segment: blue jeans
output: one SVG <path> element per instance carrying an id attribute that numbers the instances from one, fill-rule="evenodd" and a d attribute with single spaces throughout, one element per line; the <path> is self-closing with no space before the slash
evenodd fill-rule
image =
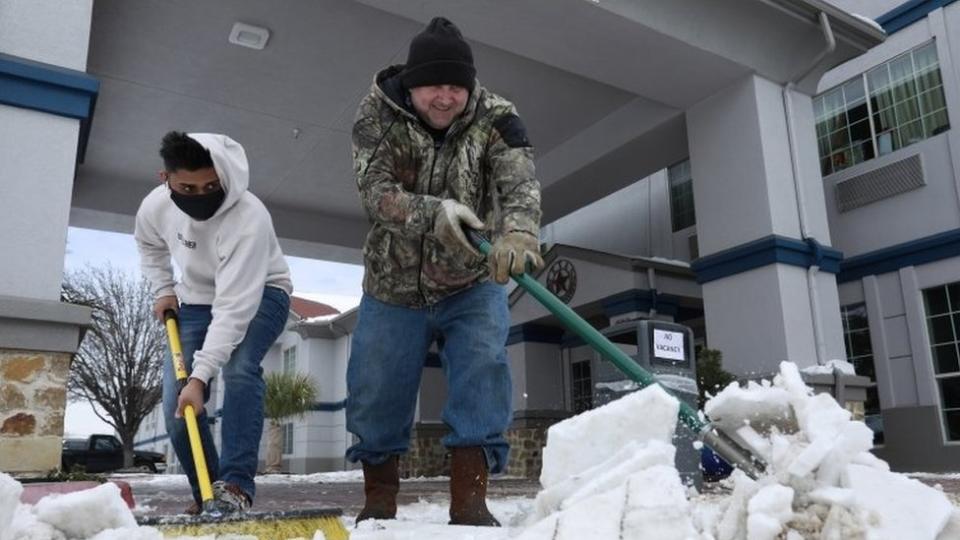
<path id="1" fill-rule="evenodd" d="M 274 287 L 265 287 L 262 301 L 241 342 L 234 350 L 228 362 L 222 369 L 224 397 L 222 412 L 222 455 L 218 456 L 205 410 L 198 411 L 198 425 L 204 454 L 211 481 L 221 480 L 238 485 L 253 499 L 255 492 L 254 477 L 257 469 L 259 445 L 263 428 L 265 383 L 262 377 L 261 362 L 269 349 L 284 330 L 289 311 L 289 298 L 286 292 Z M 201 499 L 185 420 L 174 418 L 179 389 L 168 350 L 164 365 L 163 402 L 166 427 L 178 459 L 189 480 L 195 500 L 199 503 Z M 211 305 L 182 304 L 178 316 L 182 351 L 187 370 L 191 371 L 194 352 L 201 349 L 212 318 Z M 205 401 L 210 398 L 209 385 L 204 396 Z"/>
<path id="2" fill-rule="evenodd" d="M 347 429 L 359 438 L 359 442 L 347 450 L 346 456 L 351 462 L 381 463 L 391 456 L 405 453 L 408 449 L 421 375 L 430 345 L 438 337 L 443 343 L 440 356 L 448 386 L 448 397 L 441 417 L 451 431 L 442 441 L 446 447 L 483 447 L 491 473 L 503 472 L 507 464 L 509 446 L 503 435 L 511 420 L 512 384 L 505 346 L 509 328 L 509 314 L 505 288 L 493 283 L 482 283 L 427 307 L 417 309 L 383 303 L 368 295 L 362 296 L 347 373 L 348 395 L 346 406 Z"/>

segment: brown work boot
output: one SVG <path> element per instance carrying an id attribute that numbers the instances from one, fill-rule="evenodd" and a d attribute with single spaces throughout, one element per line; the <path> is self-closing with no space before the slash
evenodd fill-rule
<path id="1" fill-rule="evenodd" d="M 468 447 L 466 448 L 452 448 L 450 490 L 451 495 L 450 516 L 450 524 L 457 525 L 488 526 L 500 526 L 500 524 L 489 511 L 486 505 L 486 495 L 488 479 L 488 470 L 485 453 L 481 447 Z"/>
<path id="2" fill-rule="evenodd" d="M 395 519 L 397 510 L 397 496 L 399 489 L 399 479 L 398 456 L 391 456 L 383 464 L 373 465 L 363 462 L 365 505 L 356 518 L 356 523 L 368 519 Z"/>
<path id="3" fill-rule="evenodd" d="M 184 514 L 192 516 L 199 515 L 201 512 L 201 505 L 195 501 L 183 511 Z"/>
<path id="4" fill-rule="evenodd" d="M 217 481 L 212 484 L 214 498 L 213 505 L 216 510 L 225 514 L 235 514 L 244 512 L 250 508 L 252 501 L 249 495 L 244 492 L 242 488 L 235 484 L 222 481 Z"/>

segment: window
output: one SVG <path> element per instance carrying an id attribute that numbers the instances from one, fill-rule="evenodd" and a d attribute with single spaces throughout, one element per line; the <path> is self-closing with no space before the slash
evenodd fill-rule
<path id="1" fill-rule="evenodd" d="M 283 373 L 294 373 L 296 370 L 296 357 L 297 347 L 293 346 L 283 351 Z"/>
<path id="2" fill-rule="evenodd" d="M 287 423 L 283 425 L 283 454 L 293 454 L 293 439 L 294 423 Z"/>
<path id="3" fill-rule="evenodd" d="M 94 440 L 94 451 L 114 451 L 120 448 L 120 445 L 112 438 L 103 437 L 99 437 Z"/>
<path id="4" fill-rule="evenodd" d="M 589 360 L 572 362 L 572 374 L 571 378 L 572 390 L 573 412 L 576 414 L 592 409 L 592 392 L 591 369 Z"/>
<path id="5" fill-rule="evenodd" d="M 960 441 L 960 354 L 958 354 L 958 343 L 960 335 L 960 282 L 927 289 L 923 291 L 928 334 L 931 348 L 936 385 L 938 389 L 945 435 L 948 441 Z"/>
<path id="6" fill-rule="evenodd" d="M 670 196 L 672 228 L 674 232 L 696 225 L 693 192 L 693 185 L 689 159 L 668 168 L 668 180 L 670 188 Z"/>
<path id="7" fill-rule="evenodd" d="M 889 153 L 947 130 L 949 123 L 935 43 L 930 41 L 815 97 L 813 102 L 822 175 L 826 176 L 875 157 Z"/>
<path id="8" fill-rule="evenodd" d="M 861 303 L 856 305 L 841 306 L 841 312 L 846 353 L 848 360 L 854 365 L 857 374 L 868 377 L 872 380 L 872 384 L 866 389 L 867 397 L 864 405 L 865 423 L 874 432 L 874 444 L 879 445 L 884 443 L 884 432 L 877 387 L 875 370 L 866 309 L 865 304 Z"/>

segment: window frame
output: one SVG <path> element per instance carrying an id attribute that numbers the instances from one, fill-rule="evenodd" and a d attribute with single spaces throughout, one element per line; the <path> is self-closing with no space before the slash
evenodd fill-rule
<path id="1" fill-rule="evenodd" d="M 667 184 L 669 201 L 671 228 L 672 232 L 676 233 L 696 226 L 695 197 L 690 159 L 688 158 L 667 167 Z M 689 192 L 689 217 L 685 211 L 681 217 L 678 212 L 679 202 L 684 199 L 675 196 L 675 190 L 688 187 L 684 192 L 683 196 L 685 200 Z M 678 170 L 685 171 L 685 175 L 676 176 Z M 688 218 L 690 222 L 678 220 L 682 218 Z"/>
<path id="2" fill-rule="evenodd" d="M 885 444 L 885 431 L 882 420 L 883 409 L 879 402 L 875 356 L 872 344 L 872 334 L 869 324 L 869 318 L 865 302 L 857 302 L 840 306 L 842 330 L 843 338 L 847 360 L 856 367 L 859 360 L 869 359 L 873 373 L 871 384 L 867 386 L 866 391 L 869 399 L 871 392 L 877 397 L 877 407 L 876 412 L 869 415 L 873 416 L 880 416 L 880 432 L 874 431 L 874 448 L 882 448 Z M 855 354 L 853 337 L 855 333 L 865 334 L 870 346 L 870 354 Z M 863 327 L 851 328 L 849 323 L 850 313 L 859 311 L 863 310 L 863 317 L 867 324 Z M 866 406 L 867 402 L 864 402 L 865 423 L 868 411 Z M 857 375 L 864 375 L 857 369 Z"/>
<path id="3" fill-rule="evenodd" d="M 924 330 L 928 338 L 931 366 L 937 398 L 938 421 L 941 431 L 942 441 L 945 445 L 960 446 L 960 432 L 957 438 L 951 439 L 946 413 L 950 411 L 960 415 L 960 407 L 947 409 L 940 381 L 944 379 L 960 379 L 960 324 L 954 321 L 960 319 L 960 305 L 954 306 L 951 297 L 950 286 L 960 287 L 960 281 L 955 281 L 921 289 L 924 314 Z M 950 318 L 953 337 L 952 343 L 955 349 L 958 364 L 955 371 L 940 373 L 934 348 L 947 344 L 934 341 L 934 337 L 931 331 L 931 319 L 944 316 Z M 943 289 L 946 302 L 946 312 L 931 313 L 928 293 L 938 289 Z"/>
<path id="4" fill-rule="evenodd" d="M 297 358 L 297 345 L 293 345 L 283 350 L 282 357 L 282 369 L 284 374 L 288 374 L 295 373 L 297 368 L 296 364 Z"/>
<path id="5" fill-rule="evenodd" d="M 571 384 L 571 412 L 577 414 L 593 409 L 593 382 L 592 363 L 590 359 L 580 360 L 572 361 L 570 366 L 571 372 L 570 378 Z M 584 366 L 586 370 L 586 377 L 582 376 Z M 580 404 L 584 404 L 584 408 L 580 408 Z M 578 377 L 578 369 L 581 370 Z M 586 385 L 584 390 L 584 381 Z"/>
<path id="6" fill-rule="evenodd" d="M 294 422 L 283 423 L 283 434 L 282 455 L 294 455 Z"/>
<path id="7" fill-rule="evenodd" d="M 815 135 L 817 143 L 818 159 L 821 175 L 826 177 L 939 135 L 951 130 L 950 117 L 944 87 L 943 73 L 936 39 L 931 39 L 913 47 L 883 62 L 820 93 L 813 97 Z M 860 106 L 861 98 L 866 106 L 870 137 L 854 144 L 849 112 Z M 910 74 L 894 80 L 890 66 L 908 57 L 910 61 Z M 931 111 L 924 111 L 920 96 L 934 97 L 934 91 L 941 97 L 944 107 Z M 918 139 L 905 143 L 900 138 L 900 132 L 918 121 L 921 135 Z M 898 113 L 898 107 L 916 105 L 916 118 L 900 123 Z M 891 127 L 879 134 L 876 122 L 877 116 L 889 113 L 893 118 Z M 912 94 L 899 100 L 894 94 L 895 86 L 907 81 L 912 88 Z M 933 72 L 939 73 L 939 83 L 921 91 L 920 80 Z M 918 53 L 924 53 L 926 47 L 932 47 L 934 62 L 920 66 L 917 61 Z M 846 89 L 854 81 L 859 82 L 859 98 L 847 102 Z M 856 159 L 856 150 L 869 141 L 872 156 Z M 936 129 L 928 128 L 927 119 L 937 117 L 945 114 L 945 123 Z M 846 134 L 846 145 L 833 147 L 832 138 L 842 131 Z M 850 163 L 838 169 L 834 161 L 837 155 L 850 156 Z M 888 91 L 889 106 L 875 108 L 874 101 L 882 101 L 882 95 Z M 875 88 L 877 77 L 873 74 L 885 69 L 885 83 Z M 843 128 L 832 130 L 831 121 L 843 116 Z M 826 110 L 839 92 L 840 107 Z M 887 144 L 882 144 L 881 137 L 890 134 L 889 150 L 881 151 L 881 147 L 887 148 Z M 825 162 L 829 163 L 829 172 L 825 172 Z M 822 153 L 826 143 L 826 154 Z M 859 120 L 855 124 L 865 121 Z"/>

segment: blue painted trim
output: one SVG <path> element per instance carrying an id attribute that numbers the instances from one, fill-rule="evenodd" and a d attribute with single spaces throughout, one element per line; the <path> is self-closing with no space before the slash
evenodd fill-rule
<path id="1" fill-rule="evenodd" d="M 16 107 L 24 108 L 80 120 L 80 129 L 77 158 L 79 163 L 83 162 L 100 84 L 99 80 L 85 73 L 0 53 L 0 103 Z"/>
<path id="2" fill-rule="evenodd" d="M 522 342 L 533 343 L 537 343 L 558 344 L 562 342 L 564 330 L 558 328 L 530 323 L 525 323 L 511 327 L 506 343 L 507 346 Z"/>
<path id="3" fill-rule="evenodd" d="M 316 402 L 312 404 L 309 408 L 310 411 L 328 412 L 334 412 L 345 409 L 346 405 L 346 399 L 336 402 Z"/>
<path id="4" fill-rule="evenodd" d="M 632 312 L 648 312 L 653 308 L 659 313 L 675 317 L 679 309 L 679 297 L 667 294 L 661 294 L 656 290 L 631 289 L 605 298 L 601 301 L 605 315 L 609 318 Z"/>
<path id="5" fill-rule="evenodd" d="M 814 238 L 803 241 L 775 235 L 771 235 L 766 237 L 697 259 L 690 265 L 696 274 L 697 282 L 701 284 L 769 265 L 778 263 L 807 268 L 818 264 L 823 272 L 838 273 L 843 256 L 840 251 L 820 245 Z"/>
<path id="6" fill-rule="evenodd" d="M 960 228 L 903 243 L 846 259 L 841 264 L 841 270 L 837 277 L 838 283 L 856 280 L 869 275 L 876 275 L 896 271 L 905 267 L 923 264 L 954 257 L 960 256 Z"/>
<path id="7" fill-rule="evenodd" d="M 604 314 L 609 318 L 626 313 L 633 312 L 648 312 L 656 301 L 656 291 L 649 290 L 632 289 L 609 296 L 601 301 L 603 308 Z"/>
<path id="8" fill-rule="evenodd" d="M 926 17 L 928 13 L 936 9 L 947 6 L 957 0 L 911 0 L 904 3 L 890 11 L 881 15 L 874 20 L 882 26 L 887 34 L 890 35 Z"/>

